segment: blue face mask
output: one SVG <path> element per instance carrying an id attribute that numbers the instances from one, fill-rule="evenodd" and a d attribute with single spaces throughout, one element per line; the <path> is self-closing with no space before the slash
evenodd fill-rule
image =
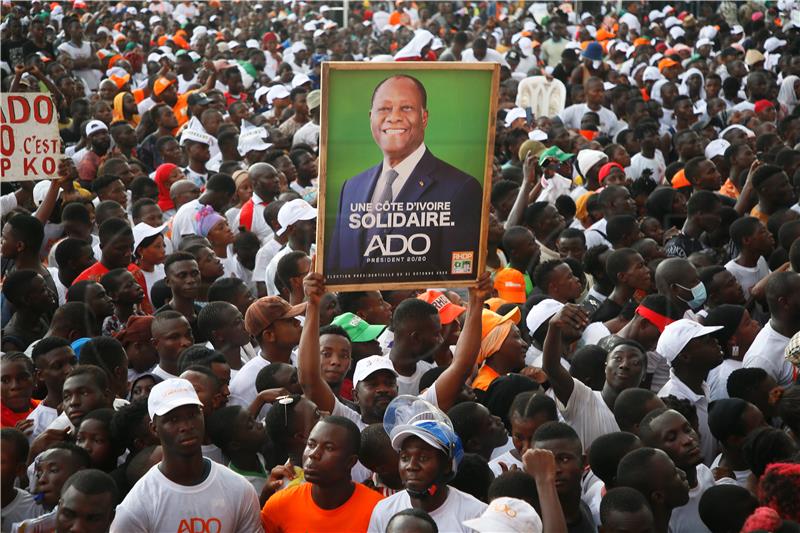
<path id="1" fill-rule="evenodd" d="M 707 298 L 707 293 L 704 284 L 699 281 L 697 285 L 690 289 L 681 285 L 676 283 L 677 286 L 692 293 L 692 299 L 687 301 L 679 296 L 676 297 L 683 301 L 694 311 L 701 309 Z"/>

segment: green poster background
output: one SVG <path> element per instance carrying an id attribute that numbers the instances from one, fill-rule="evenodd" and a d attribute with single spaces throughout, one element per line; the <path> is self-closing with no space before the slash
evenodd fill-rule
<path id="1" fill-rule="evenodd" d="M 460 70 L 449 69 L 440 71 L 404 69 L 370 70 L 339 70 L 332 68 L 329 73 L 327 121 L 327 138 L 325 243 L 330 243 L 336 223 L 340 191 L 346 180 L 381 162 L 383 157 L 371 134 L 369 116 L 373 90 L 380 81 L 394 74 L 407 74 L 415 77 L 425 86 L 427 93 L 428 123 L 425 132 L 425 144 L 435 156 L 474 177 L 483 185 L 486 166 L 487 139 L 492 89 L 492 71 Z"/>

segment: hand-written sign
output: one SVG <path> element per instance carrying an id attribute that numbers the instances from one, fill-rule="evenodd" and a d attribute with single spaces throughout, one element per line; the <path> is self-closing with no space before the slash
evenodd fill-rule
<path id="1" fill-rule="evenodd" d="M 61 158 L 61 142 L 57 120 L 57 111 L 50 95 L 41 93 L 7 93 L 1 95 L 0 116 L 0 178 L 4 181 L 26 181 L 53 178 L 57 173 L 58 162 Z"/>

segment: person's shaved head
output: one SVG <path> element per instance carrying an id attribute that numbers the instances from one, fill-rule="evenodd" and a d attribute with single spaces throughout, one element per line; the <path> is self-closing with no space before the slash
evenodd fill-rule
<path id="1" fill-rule="evenodd" d="M 196 190 L 199 194 L 199 189 L 196 184 L 186 179 L 181 179 L 172 184 L 170 188 L 170 197 L 174 199 L 176 197 L 181 194 L 190 192 Z"/>
<path id="2" fill-rule="evenodd" d="M 658 293 L 669 296 L 670 294 L 670 287 L 674 284 L 682 285 L 686 287 L 690 287 L 696 284 L 698 279 L 697 269 L 686 259 L 682 258 L 668 258 L 658 265 L 655 276 L 656 285 Z"/>
<path id="3" fill-rule="evenodd" d="M 256 179 L 263 177 L 270 177 L 276 174 L 277 170 L 271 165 L 267 163 L 260 162 L 254 164 L 249 167 L 248 172 L 250 176 L 251 180 Z"/>

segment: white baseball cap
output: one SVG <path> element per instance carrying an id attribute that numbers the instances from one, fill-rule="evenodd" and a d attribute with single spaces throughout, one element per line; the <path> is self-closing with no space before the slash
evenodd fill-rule
<path id="1" fill-rule="evenodd" d="M 252 151 L 261 151 L 269 149 L 272 145 L 272 143 L 265 142 L 268 137 L 268 133 L 265 128 L 261 127 L 257 128 L 252 128 L 240 134 L 237 148 L 240 155 L 243 156 Z"/>
<path id="2" fill-rule="evenodd" d="M 267 101 L 270 106 L 275 99 L 279 99 L 288 97 L 291 93 L 282 85 L 277 85 L 270 88 L 267 94 Z"/>
<path id="3" fill-rule="evenodd" d="M 724 139 L 719 138 L 712 141 L 706 146 L 705 151 L 705 157 L 710 160 L 718 156 L 723 156 L 728 148 L 730 147 L 730 143 Z"/>
<path id="4" fill-rule="evenodd" d="M 523 500 L 507 497 L 500 497 L 491 501 L 480 517 L 463 521 L 463 525 L 480 533 L 542 533 L 543 529 L 542 520 L 532 506 Z"/>
<path id="5" fill-rule="evenodd" d="M 174 409 L 186 405 L 196 405 L 202 407 L 202 404 L 192 384 L 187 380 L 179 378 L 170 378 L 154 386 L 151 390 L 148 400 L 148 410 L 151 421 L 156 416 L 162 416 Z"/>
<path id="6" fill-rule="evenodd" d="M 367 378 L 374 373 L 381 370 L 387 370 L 391 372 L 396 376 L 398 375 L 389 357 L 385 356 L 373 355 L 360 360 L 357 363 L 354 371 L 353 378 L 354 386 Z"/>
<path id="7" fill-rule="evenodd" d="M 505 127 L 510 127 L 513 122 L 518 119 L 527 117 L 527 113 L 522 107 L 516 107 L 507 112 L 505 119 Z"/>
<path id="8" fill-rule="evenodd" d="M 259 43 L 257 40 L 253 39 L 248 39 L 245 44 L 246 48 L 251 49 L 259 49 L 260 47 Z"/>
<path id="9" fill-rule="evenodd" d="M 35 185 L 33 189 L 33 197 L 34 205 L 39 206 L 42 204 L 48 192 L 52 182 L 49 180 L 42 180 Z M 57 198 L 61 196 L 61 190 L 60 187 L 57 194 Z"/>
<path id="10" fill-rule="evenodd" d="M 526 324 L 531 335 L 545 322 L 551 318 L 564 307 L 564 304 L 554 299 L 544 299 L 533 307 L 528 314 L 526 320 Z"/>
<path id="11" fill-rule="evenodd" d="M 528 133 L 528 138 L 531 140 L 545 142 L 548 138 L 548 134 L 542 130 L 538 129 L 534 129 Z"/>
<path id="12" fill-rule="evenodd" d="M 772 52 L 781 47 L 787 44 L 786 40 L 779 39 L 773 36 L 766 39 L 764 43 L 764 48 L 766 52 Z"/>
<path id="13" fill-rule="evenodd" d="M 294 89 L 306 83 L 311 82 L 311 79 L 305 74 L 299 73 L 301 74 L 296 74 L 293 78 L 291 82 L 292 88 Z"/>
<path id="14" fill-rule="evenodd" d="M 316 219 L 317 215 L 316 209 L 312 207 L 309 203 L 302 199 L 295 199 L 286 203 L 280 207 L 277 217 L 278 222 L 281 227 L 276 231 L 276 235 L 281 235 L 293 224 L 299 221 L 310 220 Z"/>
<path id="15" fill-rule="evenodd" d="M 263 86 L 258 88 L 255 92 L 254 96 L 254 100 L 257 104 L 259 102 L 260 98 L 268 93 L 270 89 L 271 88 Z"/>
<path id="16" fill-rule="evenodd" d="M 656 352 L 661 355 L 670 363 L 675 359 L 692 339 L 710 334 L 723 328 L 723 326 L 704 326 L 690 319 L 680 319 L 666 326 L 659 338 L 657 345 Z"/>
<path id="17" fill-rule="evenodd" d="M 97 132 L 102 131 L 108 131 L 106 124 L 99 120 L 92 120 L 85 126 L 85 133 L 87 137 Z"/>
<path id="18" fill-rule="evenodd" d="M 134 251 L 138 248 L 142 241 L 148 238 L 164 232 L 168 225 L 167 222 L 157 227 L 154 227 L 144 222 L 140 222 L 134 226 L 133 230 L 134 242 Z"/>
<path id="19" fill-rule="evenodd" d="M 300 41 L 297 41 L 292 44 L 290 48 L 291 52 L 296 54 L 296 53 L 307 50 L 307 47 L 304 42 Z"/>

